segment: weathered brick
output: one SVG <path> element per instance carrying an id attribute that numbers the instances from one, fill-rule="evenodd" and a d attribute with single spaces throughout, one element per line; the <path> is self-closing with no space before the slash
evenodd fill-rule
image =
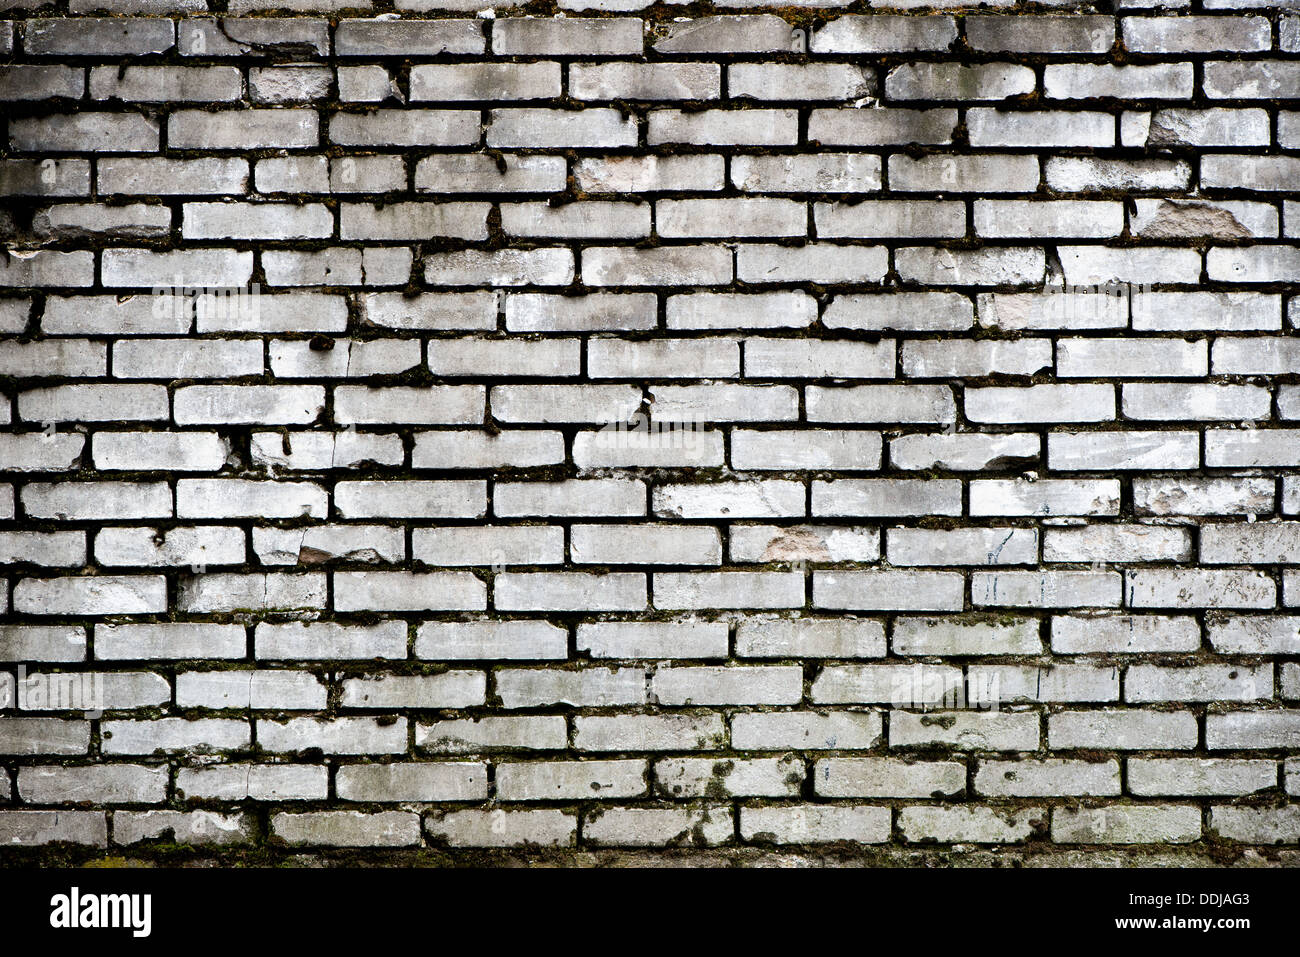
<path id="1" fill-rule="evenodd" d="M 643 50 L 643 24 L 641 20 L 628 18 L 576 18 L 548 19 L 530 18 L 503 18 L 493 23 L 492 52 L 499 55 L 539 55 L 562 56 L 614 55 L 640 54 Z"/>
<path id="2" fill-rule="evenodd" d="M 957 37 L 957 29 L 952 18 L 944 16 L 917 17 L 884 15 L 862 16 L 847 15 L 836 18 L 813 33 L 810 46 L 813 53 L 870 53 L 938 51 L 946 51 Z"/>
<path id="3" fill-rule="evenodd" d="M 90 55 L 94 56 L 141 55 L 166 52 L 175 45 L 176 29 L 172 21 L 147 18 L 78 18 L 72 20 L 36 19 L 24 23 L 24 49 L 32 55 Z"/>
<path id="4" fill-rule="evenodd" d="M 540 108 L 495 109 L 490 112 L 486 140 L 489 147 L 574 148 L 624 147 L 635 145 L 637 133 L 635 120 L 623 116 L 615 109 L 594 108 L 578 111 L 556 110 Z"/>
<path id="5" fill-rule="evenodd" d="M 171 148 L 202 150 L 245 149 L 261 147 L 274 148 L 300 148 L 316 146 L 319 138 L 318 114 L 309 109 L 251 109 L 238 111 L 214 112 L 199 110 L 180 110 L 169 115 L 167 126 L 168 143 Z"/>
<path id="6" fill-rule="evenodd" d="M 349 19 L 340 23 L 335 32 L 335 53 L 340 56 L 433 56 L 446 53 L 461 54 L 483 53 L 486 45 L 483 25 L 480 21 L 460 19 L 422 21 L 412 20 Z"/>

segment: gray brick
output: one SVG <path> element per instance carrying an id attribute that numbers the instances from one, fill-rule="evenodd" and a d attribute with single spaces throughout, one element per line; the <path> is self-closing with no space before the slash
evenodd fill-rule
<path id="1" fill-rule="evenodd" d="M 798 115 L 794 109 L 738 109 L 689 112 L 671 110 L 654 110 L 649 115 L 647 140 L 650 145 L 675 144 L 710 145 L 762 145 L 766 146 L 793 145 L 798 141 Z"/>
<path id="2" fill-rule="evenodd" d="M 146 18 L 78 18 L 74 20 L 36 19 L 25 21 L 23 35 L 25 52 L 35 55 L 87 55 L 94 56 L 143 55 L 166 52 L 175 45 L 176 29 L 172 21 Z"/>
<path id="3" fill-rule="evenodd" d="M 569 94 L 577 99 L 596 102 L 616 99 L 657 101 L 674 100 L 701 100 L 719 98 L 721 89 L 721 68 L 718 64 L 700 63 L 648 63 L 611 62 L 596 64 L 573 63 L 569 69 Z"/>
<path id="4" fill-rule="evenodd" d="M 790 24 L 776 16 L 763 14 L 757 15 L 703 17 L 689 21 L 668 24 L 662 37 L 653 43 L 653 49 L 659 53 L 673 55 L 680 54 L 693 55 L 705 53 L 763 53 L 788 52 L 793 49 Z"/>
<path id="5" fill-rule="evenodd" d="M 935 109 L 923 110 L 881 108 L 873 110 L 841 109 L 813 109 L 808 122 L 807 137 L 812 142 L 827 145 L 848 145 L 871 146 L 895 144 L 950 144 L 957 122 L 957 111 L 949 109 Z"/>
<path id="6" fill-rule="evenodd" d="M 236 16 L 218 18 L 196 17 L 180 20 L 177 25 L 177 45 L 182 55 L 201 57 L 223 57 L 238 56 L 269 57 L 277 54 L 311 58 L 328 54 L 330 46 L 328 22 L 322 19 L 301 18 L 285 19 Z"/>
<path id="7" fill-rule="evenodd" d="M 1035 89 L 1035 79 L 1033 71 L 1023 66 L 996 63 L 971 66 L 945 63 L 913 63 L 893 68 L 885 79 L 885 91 L 889 98 L 899 100 L 995 100 L 1030 93 Z"/>
<path id="8" fill-rule="evenodd" d="M 552 110 L 540 108 L 491 109 L 486 138 L 489 147 L 573 148 L 625 147 L 635 145 L 637 138 L 636 122 L 613 109 L 591 108 L 582 111 Z"/>
<path id="9" fill-rule="evenodd" d="M 1115 37 L 1115 25 L 1111 17 L 1093 16 L 1002 16 L 969 16 L 965 23 L 967 40 L 972 49 L 980 51 L 1029 53 L 1103 53 L 1109 51 Z M 1135 22 L 1130 18 L 1125 24 Z"/>
<path id="10" fill-rule="evenodd" d="M 198 110 L 184 110 L 173 112 L 168 118 L 167 131 L 168 145 L 174 149 L 217 150 L 246 149 L 259 147 L 296 148 L 316 146 L 319 140 L 318 117 L 315 111 L 304 109 L 256 109 L 216 112 Z"/>
<path id="11" fill-rule="evenodd" d="M 555 19 L 531 18 L 504 18 L 493 22 L 492 51 L 496 55 L 572 56 L 641 54 L 643 50 L 643 22 L 638 19 L 571 18 Z"/>
<path id="12" fill-rule="evenodd" d="M 948 50 L 958 34 L 953 18 L 940 16 L 916 17 L 883 15 L 861 16 L 848 15 L 836 18 L 817 30 L 812 36 L 810 47 L 813 53 L 871 53 L 941 51 Z"/>

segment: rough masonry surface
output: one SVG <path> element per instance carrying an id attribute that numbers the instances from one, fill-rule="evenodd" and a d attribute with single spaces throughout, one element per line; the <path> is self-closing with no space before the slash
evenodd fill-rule
<path id="1" fill-rule="evenodd" d="M 11 854 L 290 853 L 591 852 L 677 847 L 717 853 L 998 854 L 1121 863 L 1142 852 L 1248 864 L 1290 859 L 1300 841 L 1300 91 L 1300 13 L 1289 0 L 1128 0 L 1086 8 L 994 2 L 977 8 L 718 5 L 569 0 L 485 11 L 482 0 L 58 0 L 6 0 L 0 28 L 0 234 L 0 584 L 0 842 Z"/>

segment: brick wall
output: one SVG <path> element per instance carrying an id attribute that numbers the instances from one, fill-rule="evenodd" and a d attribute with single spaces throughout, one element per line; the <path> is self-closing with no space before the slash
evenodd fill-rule
<path id="1" fill-rule="evenodd" d="M 0 640 L 0 844 L 149 854 L 149 847 L 435 848 L 866 847 L 1103 855 L 1180 846 L 1191 858 L 1262 860 L 1300 837 L 1300 298 L 1300 16 L 1253 0 L 1118 3 L 1081 11 L 677 8 L 595 0 L 490 12 L 458 0 L 270 11 L 257 1 L 72 0 L 54 5 L 4 3 L 0 343 L 0 552 L 7 613 Z"/>

